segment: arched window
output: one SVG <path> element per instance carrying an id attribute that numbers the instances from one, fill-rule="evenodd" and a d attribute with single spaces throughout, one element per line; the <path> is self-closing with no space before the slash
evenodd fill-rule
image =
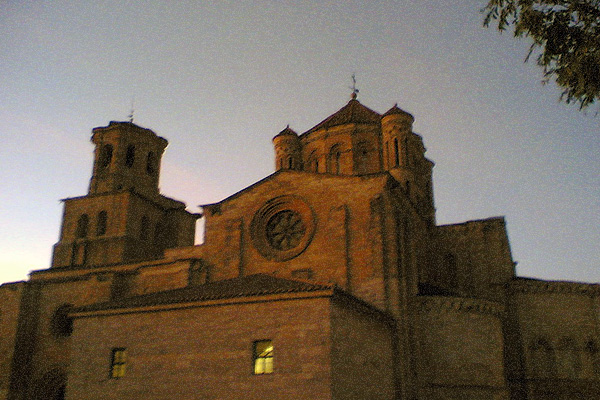
<path id="1" fill-rule="evenodd" d="M 153 243 L 156 245 L 160 244 L 163 240 L 164 230 L 165 232 L 164 225 L 161 221 L 160 221 L 156 223 L 154 233 Z"/>
<path id="2" fill-rule="evenodd" d="M 89 218 L 87 214 L 82 214 L 79 218 L 77 223 L 76 234 L 75 233 L 76 238 L 83 238 L 87 237 L 88 231 L 89 222 Z"/>
<path id="3" fill-rule="evenodd" d="M 368 167 L 368 161 L 370 150 L 369 145 L 366 141 L 362 141 L 357 144 L 356 149 L 356 171 L 360 174 L 364 174 L 369 172 Z"/>
<path id="4" fill-rule="evenodd" d="M 58 338 L 67 337 L 71 335 L 73 330 L 73 320 L 67 315 L 73 306 L 69 304 L 63 304 L 55 310 L 50 323 L 51 332 L 54 337 Z"/>
<path id="5" fill-rule="evenodd" d="M 150 224 L 149 220 L 147 216 L 143 216 L 141 220 L 140 229 L 140 239 L 143 240 L 148 240 L 149 236 Z"/>
<path id="6" fill-rule="evenodd" d="M 156 171 L 156 156 L 154 152 L 149 152 L 147 156 L 146 165 L 146 170 L 147 174 L 151 175 L 155 173 Z"/>
<path id="7" fill-rule="evenodd" d="M 113 151 L 113 147 L 109 144 L 104 144 L 106 145 L 102 146 L 98 160 L 98 164 L 100 169 L 104 169 L 108 167 L 109 166 L 112 159 Z"/>
<path id="8" fill-rule="evenodd" d="M 308 159 L 308 170 L 312 172 L 318 172 L 318 158 L 317 153 L 316 151 L 312 151 Z"/>
<path id="9" fill-rule="evenodd" d="M 292 157 L 288 157 L 287 161 L 287 165 L 288 169 L 292 169 L 293 167 L 293 162 Z"/>
<path id="10" fill-rule="evenodd" d="M 600 354 L 598 344 L 592 339 L 586 343 L 585 350 L 591 364 L 592 370 L 595 375 L 600 375 Z"/>
<path id="11" fill-rule="evenodd" d="M 135 146 L 130 144 L 127 148 L 126 152 L 125 165 L 130 168 L 133 166 L 135 159 Z"/>
<path id="12" fill-rule="evenodd" d="M 328 159 L 327 172 L 335 174 L 340 174 L 340 164 L 341 154 L 340 145 L 335 145 L 331 147 L 329 152 Z"/>
<path id="13" fill-rule="evenodd" d="M 530 344 L 530 349 L 531 371 L 535 377 L 541 377 L 546 378 L 555 376 L 555 356 L 553 348 L 545 338 L 539 338 Z"/>
<path id="14" fill-rule="evenodd" d="M 446 271 L 448 282 L 449 287 L 455 289 L 458 285 L 458 274 L 456 258 L 453 253 L 447 253 L 444 257 L 444 266 Z"/>
<path id="15" fill-rule="evenodd" d="M 114 273 L 113 280 L 111 286 L 111 291 L 110 296 L 111 300 L 116 300 L 121 299 L 127 296 L 130 292 L 133 286 L 134 280 L 134 275 L 130 273 Z"/>
<path id="16" fill-rule="evenodd" d="M 558 353 L 559 355 L 558 360 L 560 364 L 560 370 L 562 374 L 568 376 L 566 377 L 574 378 L 578 376 L 581 369 L 581 362 L 576 344 L 572 338 L 565 337 L 560 340 L 558 347 Z"/>
<path id="17" fill-rule="evenodd" d="M 384 159 L 387 165 L 386 166 L 388 169 L 389 167 L 389 142 L 386 141 L 385 143 L 384 152 Z"/>
<path id="18" fill-rule="evenodd" d="M 97 236 L 101 236 L 106 234 L 107 224 L 107 212 L 105 211 L 100 211 L 98 214 L 97 219 L 96 234 Z"/>
<path id="19" fill-rule="evenodd" d="M 393 165 L 396 166 L 400 165 L 399 164 L 399 148 L 398 139 L 396 138 L 395 137 L 393 142 L 394 148 L 394 161 Z"/>
<path id="20" fill-rule="evenodd" d="M 210 282 L 210 271 L 209 264 L 205 261 L 201 259 L 192 262 L 189 269 L 188 282 L 189 285 L 199 285 L 204 284 Z"/>

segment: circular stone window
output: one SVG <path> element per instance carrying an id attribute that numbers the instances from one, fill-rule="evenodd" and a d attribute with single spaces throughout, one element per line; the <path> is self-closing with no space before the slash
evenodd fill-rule
<path id="1" fill-rule="evenodd" d="M 312 239 L 314 232 L 314 213 L 304 201 L 294 196 L 282 196 L 270 200 L 257 211 L 251 223 L 251 233 L 253 242 L 258 251 L 266 258 L 279 261 L 285 261 L 295 257 L 304 251 Z"/>
<path id="2" fill-rule="evenodd" d="M 274 248 L 281 251 L 287 251 L 299 245 L 305 233 L 306 229 L 299 213 L 289 210 L 277 212 L 273 217 L 271 217 L 266 225 L 266 237 L 269 244 Z"/>

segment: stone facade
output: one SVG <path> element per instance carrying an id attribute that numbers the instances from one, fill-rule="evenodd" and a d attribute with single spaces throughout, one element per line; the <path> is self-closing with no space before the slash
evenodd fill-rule
<path id="1" fill-rule="evenodd" d="M 94 164 L 88 195 L 64 200 L 63 224 L 50 268 L 32 272 L 29 281 L 0 285 L 0 399 L 22 400 L 29 399 L 293 399 L 600 399 L 599 285 L 517 278 L 503 217 L 440 226 L 436 224 L 432 179 L 433 162 L 426 158 L 422 137 L 412 131 L 413 116 L 395 106 L 382 115 L 362 105 L 354 95 L 345 107 L 300 135 L 288 127 L 273 138 L 276 173 L 217 203 L 204 205 L 202 214 L 190 214 L 183 203 L 159 194 L 160 161 L 167 142 L 153 132 L 129 122 L 115 122 L 93 130 Z M 205 241 L 194 246 L 195 220 L 205 218 Z"/>
<path id="2" fill-rule="evenodd" d="M 318 288 L 309 292 L 287 292 L 255 296 L 243 295 L 235 298 L 187 300 L 185 306 L 175 307 L 171 304 L 136 305 L 130 309 L 124 304 L 115 309 L 82 309 L 77 312 L 72 340 L 72 366 L 67 388 L 68 398 L 85 399 L 139 398 L 148 399 L 182 398 L 225 399 L 304 398 L 333 398 L 346 399 L 361 398 L 386 399 L 394 395 L 394 381 L 392 359 L 393 337 L 392 320 L 373 309 L 329 288 Z M 263 339 L 273 340 L 275 374 L 254 375 L 250 357 L 253 342 Z M 116 347 L 127 348 L 129 370 L 123 380 L 110 379 L 105 357 Z M 360 385 L 354 381 L 365 365 L 372 369 L 376 381 L 363 376 Z M 387 349 L 383 355 L 373 352 L 372 348 Z M 250 281 L 242 279 L 239 283 L 253 285 Z M 358 349 L 349 356 L 348 348 Z M 88 349 L 98 349 L 90 354 Z"/>

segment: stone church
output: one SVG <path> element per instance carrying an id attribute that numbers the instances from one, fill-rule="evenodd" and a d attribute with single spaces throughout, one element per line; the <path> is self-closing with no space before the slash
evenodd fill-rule
<path id="1" fill-rule="evenodd" d="M 115 122 L 91 130 L 95 153 L 88 194 L 64 199 L 63 221 L 50 268 L 32 272 L 28 281 L 0 285 L 0 399 L 21 400 L 188 399 L 333 399 L 337 400 L 494 399 L 600 399 L 600 285 L 517 278 L 503 217 L 437 225 L 431 177 L 434 163 L 426 157 L 422 137 L 413 131 L 413 116 L 396 106 L 381 114 L 361 104 L 355 94 L 343 108 L 300 135 L 288 127 L 273 138 L 276 172 L 218 203 L 202 205 L 202 214 L 189 213 L 184 204 L 158 192 L 161 159 L 168 142 L 154 132 L 130 122 Z M 193 244 L 197 219 L 204 218 L 205 239 L 202 245 Z"/>

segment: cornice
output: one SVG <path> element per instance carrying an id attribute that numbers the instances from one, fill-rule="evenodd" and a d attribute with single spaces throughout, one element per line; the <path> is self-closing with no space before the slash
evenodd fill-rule
<path id="1" fill-rule="evenodd" d="M 548 293 L 571 294 L 579 294 L 593 296 L 600 296 L 600 284 L 594 283 L 585 283 L 565 281 L 549 281 L 529 279 L 524 279 L 516 279 L 508 283 L 508 287 L 509 293 Z"/>
<path id="2" fill-rule="evenodd" d="M 415 298 L 413 303 L 417 311 L 424 313 L 472 313 L 488 315 L 492 315 L 498 317 L 502 316 L 505 310 L 502 304 L 486 300 L 458 297 L 434 296 L 420 296 Z"/>

